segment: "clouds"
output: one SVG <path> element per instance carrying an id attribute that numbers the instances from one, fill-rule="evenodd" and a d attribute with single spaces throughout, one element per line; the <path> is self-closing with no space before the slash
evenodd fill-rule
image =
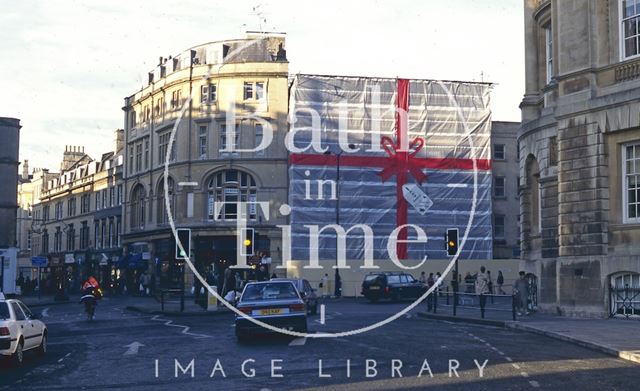
<path id="1" fill-rule="evenodd" d="M 143 2 L 117 0 L 106 2 L 46 1 L 25 0 L 5 6 L 0 18 L 0 38 L 2 53 L 0 57 L 0 115 L 22 118 L 21 157 L 30 159 L 32 166 L 57 167 L 65 145 L 83 143 L 90 155 L 97 157 L 111 147 L 113 129 L 123 126 L 122 99 L 139 89 L 159 57 L 176 54 L 192 46 L 211 41 L 241 37 L 241 29 L 255 28 L 257 19 L 251 12 L 257 1 L 239 0 L 232 2 L 186 0 Z M 322 2 L 298 1 L 263 1 L 261 8 L 267 21 L 267 29 L 287 32 L 287 46 L 291 72 L 477 80 L 483 71 L 485 79 L 498 83 L 493 96 L 494 119 L 519 120 L 518 106 L 523 93 L 524 65 L 522 3 L 516 0 L 438 2 L 396 1 L 341 1 L 327 0 Z"/>

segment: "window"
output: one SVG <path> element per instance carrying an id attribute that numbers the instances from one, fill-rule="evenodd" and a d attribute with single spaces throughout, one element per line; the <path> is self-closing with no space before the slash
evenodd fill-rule
<path id="1" fill-rule="evenodd" d="M 135 110 L 133 111 L 131 111 L 129 115 L 130 115 L 130 126 L 131 128 L 135 128 L 137 124 L 137 114 Z"/>
<path id="2" fill-rule="evenodd" d="M 99 248 L 100 230 L 100 225 L 98 220 L 94 220 L 94 244 L 96 249 Z"/>
<path id="3" fill-rule="evenodd" d="M 622 15 L 620 28 L 621 44 L 621 56 L 623 60 L 630 57 L 637 56 L 640 52 L 639 46 L 640 36 L 639 38 L 640 32 L 638 28 L 638 23 L 640 20 L 640 3 L 636 0 L 623 0 L 621 9 Z"/>
<path id="4" fill-rule="evenodd" d="M 164 164 L 166 158 L 171 132 L 167 132 L 159 136 L 159 140 L 158 151 L 159 151 L 158 158 L 158 164 L 160 165 Z M 173 141 L 170 157 L 170 161 L 175 161 L 175 148 L 176 144 L 175 140 Z"/>
<path id="5" fill-rule="evenodd" d="M 62 250 L 62 232 L 60 228 L 61 227 L 56 227 L 56 229 L 54 235 L 54 252 L 61 252 Z"/>
<path id="6" fill-rule="evenodd" d="M 30 229 L 27 234 L 27 249 L 30 250 L 31 250 L 32 244 L 32 232 Z"/>
<path id="7" fill-rule="evenodd" d="M 495 215 L 494 218 L 494 239 L 504 239 L 505 237 L 505 216 L 501 215 Z"/>
<path id="8" fill-rule="evenodd" d="M 135 157 L 136 157 L 135 162 L 135 171 L 139 173 L 142 169 L 142 145 L 141 143 L 137 143 L 135 147 L 136 152 Z"/>
<path id="9" fill-rule="evenodd" d="M 48 230 L 46 229 L 43 230 L 42 239 L 42 253 L 46 254 L 47 253 L 49 252 L 49 237 Z"/>
<path id="10" fill-rule="evenodd" d="M 44 222 L 46 222 L 49 220 L 50 216 L 50 207 L 51 206 L 47 205 L 43 207 L 42 217 Z"/>
<path id="11" fill-rule="evenodd" d="M 259 147 L 261 144 L 263 140 L 263 128 L 262 124 L 256 122 L 255 127 L 255 148 Z M 264 155 L 264 149 L 259 149 L 261 150 L 256 151 L 256 155 Z"/>
<path id="12" fill-rule="evenodd" d="M 66 229 L 67 243 L 67 251 L 74 251 L 75 249 L 75 232 L 74 225 L 70 223 Z"/>
<path id="13" fill-rule="evenodd" d="M 227 145 L 229 138 L 228 136 L 232 136 L 227 134 L 226 126 L 227 125 L 223 124 L 221 125 L 220 140 L 219 150 L 222 156 L 223 155 L 231 153 L 231 154 L 236 155 L 237 153 L 239 137 L 240 129 L 240 124 L 236 124 L 235 134 L 233 136 L 233 141 L 231 141 L 231 145 Z"/>
<path id="14" fill-rule="evenodd" d="M 115 243 L 114 236 L 114 223 L 113 219 L 109 219 L 108 232 L 108 247 L 110 248 L 114 247 Z"/>
<path id="15" fill-rule="evenodd" d="M 503 144 L 494 144 L 494 154 L 493 158 L 496 160 L 505 160 L 505 145 Z"/>
<path id="16" fill-rule="evenodd" d="M 149 151 L 150 143 L 148 138 L 147 137 L 144 141 L 144 169 L 147 170 L 148 170 L 149 166 Z"/>
<path id="17" fill-rule="evenodd" d="M 70 198 L 67 202 L 67 215 L 68 217 L 72 217 L 75 216 L 76 212 L 76 199 L 74 198 Z"/>
<path id="18" fill-rule="evenodd" d="M 102 197 L 102 206 L 103 208 L 107 208 L 109 207 L 108 203 L 107 194 L 107 190 L 105 189 L 101 191 Z"/>
<path id="19" fill-rule="evenodd" d="M 256 94 L 256 99 L 259 100 L 264 100 L 265 98 L 265 94 L 264 83 L 262 82 L 256 82 L 255 86 Z"/>
<path id="20" fill-rule="evenodd" d="M 121 222 L 120 218 L 116 218 L 116 233 L 117 243 L 117 247 L 120 247 L 121 245 L 121 240 L 120 236 L 121 232 Z"/>
<path id="21" fill-rule="evenodd" d="M 89 231 L 88 222 L 84 220 L 81 224 L 80 237 L 80 249 L 83 250 L 88 248 L 89 246 Z"/>
<path id="22" fill-rule="evenodd" d="M 57 220 L 61 220 L 63 216 L 63 202 L 59 202 L 55 204 L 55 219 Z"/>
<path id="23" fill-rule="evenodd" d="M 550 25 L 545 28 L 545 48 L 546 70 L 546 81 L 548 85 L 551 81 L 553 76 L 553 33 Z"/>
<path id="24" fill-rule="evenodd" d="M 124 185 L 121 184 L 117 185 L 117 203 L 118 205 L 122 205 L 123 201 L 123 186 Z"/>
<path id="25" fill-rule="evenodd" d="M 214 84 L 208 84 L 206 85 L 202 85 L 201 88 L 201 103 L 208 104 L 215 102 L 217 98 L 217 86 Z"/>
<path id="26" fill-rule="evenodd" d="M 129 147 L 129 165 L 128 170 L 129 174 L 131 174 L 133 173 L 134 165 L 134 147 L 135 146 L 131 145 Z"/>
<path id="27" fill-rule="evenodd" d="M 89 213 L 90 211 L 90 195 L 88 194 L 86 194 L 81 196 L 81 214 Z"/>
<path id="28" fill-rule="evenodd" d="M 96 210 L 97 210 L 101 209 L 100 200 L 101 200 L 99 191 L 95 193 L 95 198 Z"/>
<path id="29" fill-rule="evenodd" d="M 505 197 L 505 177 L 496 176 L 495 178 L 494 176 L 494 197 L 503 198 Z"/>
<path id="30" fill-rule="evenodd" d="M 252 176 L 244 172 L 233 170 L 227 170 L 213 175 L 208 182 L 208 192 L 207 215 L 210 220 L 235 220 L 238 216 L 238 202 L 246 202 L 250 204 L 249 207 L 248 219 L 253 220 L 257 219 L 257 210 L 256 206 L 257 198 L 257 190 L 256 183 Z M 216 216 L 216 208 L 219 211 L 218 215 Z M 215 203 L 219 204 L 217 208 Z"/>
<path id="31" fill-rule="evenodd" d="M 177 90 L 172 92 L 171 108 L 174 109 L 178 109 L 182 103 L 182 97 L 181 90 Z"/>
<path id="32" fill-rule="evenodd" d="M 205 125 L 199 127 L 199 155 L 200 159 L 204 159 L 207 158 L 208 152 L 208 127 Z"/>
<path id="33" fill-rule="evenodd" d="M 26 320 L 26 317 L 23 312 L 18 305 L 17 302 L 10 302 L 17 321 L 22 321 Z"/>
<path id="34" fill-rule="evenodd" d="M 624 222 L 635 223 L 640 223 L 640 143 L 630 145 L 623 146 L 623 188 Z"/>
<path id="35" fill-rule="evenodd" d="M 549 138 L 549 164 L 552 166 L 557 166 L 558 162 L 558 151 L 557 138 L 558 137 L 554 136 Z"/>
<path id="36" fill-rule="evenodd" d="M 107 229 L 106 220 L 104 219 L 100 221 L 101 223 L 100 243 L 100 247 L 102 248 L 106 248 L 108 243 L 107 243 L 106 239 L 107 241 L 106 233 L 107 235 Z"/>
<path id="37" fill-rule="evenodd" d="M 168 212 L 166 207 L 165 194 L 165 187 L 164 177 L 159 181 L 156 195 L 158 195 L 157 202 L 157 220 L 158 224 L 168 223 Z M 170 177 L 168 177 L 167 182 L 167 187 L 169 198 L 169 207 L 173 215 L 175 216 L 175 199 L 174 180 Z"/>
<path id="38" fill-rule="evenodd" d="M 137 184 L 132 192 L 131 207 L 131 228 L 137 229 L 144 228 L 145 216 L 145 211 L 146 193 L 142 185 Z"/>
<path id="39" fill-rule="evenodd" d="M 159 117 L 157 116 L 162 116 L 164 113 L 164 100 L 161 96 L 160 98 L 158 98 L 157 102 L 154 108 L 154 116 Z"/>
<path id="40" fill-rule="evenodd" d="M 244 82 L 244 100 L 251 100 L 254 98 L 253 93 L 253 83 L 249 82 Z"/>

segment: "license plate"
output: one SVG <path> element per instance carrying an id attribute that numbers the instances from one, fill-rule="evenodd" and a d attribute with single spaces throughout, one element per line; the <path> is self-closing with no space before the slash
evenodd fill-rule
<path id="1" fill-rule="evenodd" d="M 381 288 L 378 286 L 370 286 L 369 289 L 372 290 L 378 290 Z"/>
<path id="2" fill-rule="evenodd" d="M 278 315 L 284 313 L 283 309 L 279 308 L 273 308 L 269 309 L 263 309 L 259 310 L 259 315 Z"/>

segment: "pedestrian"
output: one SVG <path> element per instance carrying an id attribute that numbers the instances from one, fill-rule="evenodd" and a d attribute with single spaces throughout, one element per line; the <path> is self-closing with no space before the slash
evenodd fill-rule
<path id="1" fill-rule="evenodd" d="M 150 293 L 150 277 L 147 271 L 143 271 L 143 273 L 141 277 L 141 281 L 143 288 L 143 296 L 148 296 Z"/>
<path id="2" fill-rule="evenodd" d="M 465 286 L 466 286 L 465 291 L 467 293 L 473 293 L 475 278 L 469 273 L 471 272 L 467 272 L 464 278 Z"/>
<path id="3" fill-rule="evenodd" d="M 426 275 L 424 271 L 422 271 L 419 278 L 419 282 L 423 284 L 424 285 L 426 285 L 427 281 L 426 279 Z"/>
<path id="4" fill-rule="evenodd" d="M 519 279 L 515 281 L 514 288 L 514 292 L 516 304 L 517 314 L 521 316 L 522 315 L 529 315 L 528 306 L 528 283 L 526 279 L 526 273 L 523 271 L 519 271 Z"/>
<path id="5" fill-rule="evenodd" d="M 338 268 L 335 271 L 335 290 L 334 295 L 336 298 L 340 298 L 342 293 L 342 283 Z"/>
<path id="6" fill-rule="evenodd" d="M 271 276 L 271 279 L 273 279 L 277 278 L 277 275 L 275 271 L 274 271 Z"/>
<path id="7" fill-rule="evenodd" d="M 489 294 L 493 294 L 493 283 L 490 270 L 487 270 L 486 275 L 487 275 L 488 283 L 488 288 Z"/>
<path id="8" fill-rule="evenodd" d="M 323 277 L 321 279 L 319 286 L 322 290 L 322 296 L 323 298 L 329 296 L 329 291 L 328 282 L 329 280 L 328 275 L 326 272 Z"/>
<path id="9" fill-rule="evenodd" d="M 503 295 L 507 293 L 503 290 L 504 281 L 504 277 L 503 274 L 501 270 L 499 270 L 496 282 L 498 290 L 497 291 L 498 294 L 502 294 Z"/>
<path id="10" fill-rule="evenodd" d="M 436 293 L 439 297 L 440 294 L 440 291 L 443 283 L 442 280 L 442 276 L 440 272 L 437 272 L 435 278 L 437 287 L 436 288 Z"/>
<path id="11" fill-rule="evenodd" d="M 483 266 L 481 266 L 480 271 L 476 276 L 475 285 L 475 294 L 479 296 L 481 309 L 485 308 L 486 299 L 485 295 L 489 293 L 489 289 L 488 285 L 489 281 L 486 272 L 486 268 Z"/>

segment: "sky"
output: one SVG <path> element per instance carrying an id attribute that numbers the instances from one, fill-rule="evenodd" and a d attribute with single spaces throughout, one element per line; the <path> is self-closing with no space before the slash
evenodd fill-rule
<path id="1" fill-rule="evenodd" d="M 141 88 L 148 71 L 152 70 L 160 56 L 168 57 L 205 42 L 244 37 L 244 30 L 257 30 L 261 19 L 263 31 L 286 32 L 290 73 L 306 73 L 478 81 L 496 82 L 492 95 L 493 120 L 520 121 L 518 106 L 524 93 L 524 63 L 523 2 L 519 0 L 474 0 L 312 1 L 301 0 L 169 1 L 143 1 L 0 0 L 0 116 L 20 118 L 22 124 L 20 158 L 29 160 L 30 167 L 58 169 L 65 145 L 83 145 L 87 153 L 96 159 L 113 148 L 114 130 L 123 127 L 124 117 L 122 110 L 125 98 Z M 261 16 L 252 10 L 257 6 Z"/>

